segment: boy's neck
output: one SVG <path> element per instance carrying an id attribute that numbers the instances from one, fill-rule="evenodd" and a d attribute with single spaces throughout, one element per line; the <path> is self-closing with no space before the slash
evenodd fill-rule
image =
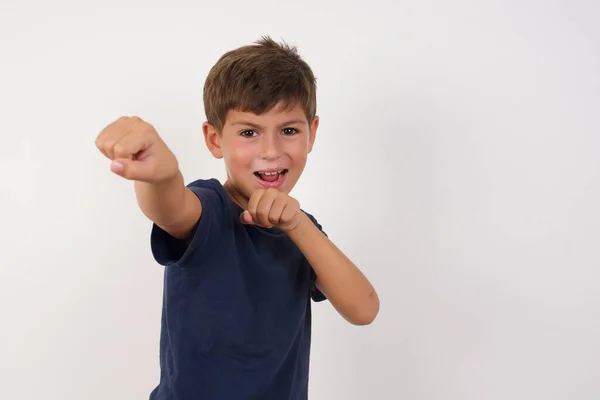
<path id="1" fill-rule="evenodd" d="M 243 209 L 246 210 L 248 205 L 249 199 L 247 198 L 239 191 L 235 187 L 228 179 L 223 185 L 226 192 L 230 197 L 234 203 L 235 203 Z"/>

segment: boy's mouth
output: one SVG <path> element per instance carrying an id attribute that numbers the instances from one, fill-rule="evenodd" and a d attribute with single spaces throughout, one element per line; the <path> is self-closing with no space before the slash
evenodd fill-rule
<path id="1" fill-rule="evenodd" d="M 275 182 L 279 179 L 283 177 L 288 171 L 287 169 L 280 169 L 282 170 L 268 171 L 260 171 L 254 172 L 254 175 L 261 180 L 267 182 Z"/>

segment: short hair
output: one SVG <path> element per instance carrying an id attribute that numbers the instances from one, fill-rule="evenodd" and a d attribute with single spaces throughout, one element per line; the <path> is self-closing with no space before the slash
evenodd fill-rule
<path id="1" fill-rule="evenodd" d="M 228 111 L 235 110 L 260 114 L 269 111 L 280 102 L 284 108 L 302 107 L 310 124 L 316 113 L 316 79 L 310 67 L 299 55 L 295 46 L 276 42 L 267 36 L 263 36 L 258 41 L 229 51 L 222 55 L 210 71 L 205 81 L 203 97 L 207 122 L 214 126 L 221 133 Z"/>

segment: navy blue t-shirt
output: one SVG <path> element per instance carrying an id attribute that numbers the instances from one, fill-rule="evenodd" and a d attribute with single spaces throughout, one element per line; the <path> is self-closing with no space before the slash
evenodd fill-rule
<path id="1" fill-rule="evenodd" d="M 165 266 L 160 352 L 161 381 L 150 395 L 150 400 L 296 400 L 307 399 L 311 329 L 311 301 L 323 301 L 326 297 L 315 287 L 316 274 L 304 256 L 286 234 L 275 228 L 267 229 L 240 223 L 240 216 L 244 210 L 231 200 L 218 179 L 196 180 L 188 186 L 201 200 L 203 213 L 189 246 L 153 225 L 151 236 L 152 252 L 157 262 Z M 321 229 L 317 221 L 307 213 L 315 225 Z"/>

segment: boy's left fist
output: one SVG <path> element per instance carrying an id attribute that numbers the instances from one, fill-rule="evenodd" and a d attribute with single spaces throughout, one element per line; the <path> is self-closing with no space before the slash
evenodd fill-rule
<path id="1" fill-rule="evenodd" d="M 249 200 L 248 208 L 240 215 L 241 223 L 258 225 L 267 228 L 276 227 L 284 231 L 288 232 L 294 229 L 300 224 L 302 213 L 298 201 L 288 195 L 273 188 L 268 189 L 260 189 L 253 192 Z"/>

